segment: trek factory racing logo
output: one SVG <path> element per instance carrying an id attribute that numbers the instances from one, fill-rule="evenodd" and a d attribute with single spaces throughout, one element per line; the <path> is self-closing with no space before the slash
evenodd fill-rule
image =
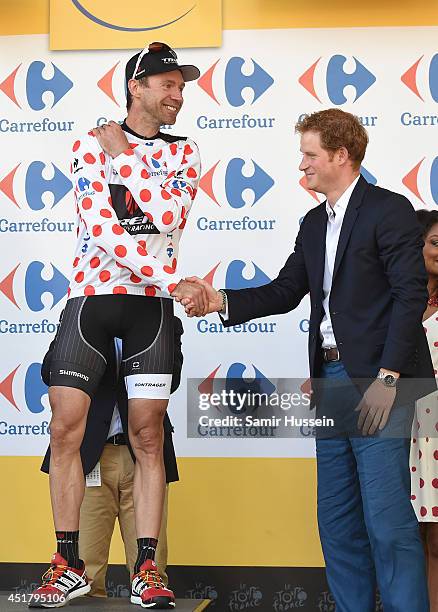
<path id="1" fill-rule="evenodd" d="M 22 63 L 15 67 L 0 83 L 0 90 L 10 101 L 14 105 L 23 110 L 29 109 L 35 111 L 49 110 L 56 106 L 60 101 L 73 87 L 72 80 L 52 62 L 45 62 L 37 60 L 32 62 L 26 68 Z M 46 117 L 41 120 L 16 122 L 0 116 L 0 132 L 26 133 L 33 132 L 46 132 L 69 131 L 73 129 L 74 121 L 53 121 Z"/>
<path id="2" fill-rule="evenodd" d="M 414 62 L 401 76 L 402 83 L 418 98 L 423 102 L 430 103 L 438 103 L 438 53 L 429 58 L 427 58 L 423 55 Z M 438 125 L 438 116 L 434 107 L 435 114 L 416 114 L 406 111 L 401 114 L 400 122 L 404 126 L 425 126 Z"/>
<path id="3" fill-rule="evenodd" d="M 155 225 L 150 219 L 148 215 L 143 213 L 139 207 L 132 194 L 124 185 L 120 185 L 110 184 L 110 189 L 112 204 L 119 220 L 120 225 L 131 235 L 148 234 L 159 234 L 159 231 Z M 78 190 L 84 192 L 84 196 L 89 193 L 90 182 L 84 178 L 79 178 L 78 183 Z"/>
<path id="4" fill-rule="evenodd" d="M 7 400 L 9 406 L 12 406 L 15 411 L 20 412 L 25 409 L 34 414 L 38 414 L 44 411 L 45 407 L 42 401 L 48 391 L 47 387 L 43 382 L 41 378 L 41 363 L 31 363 L 28 367 L 24 367 L 21 363 L 0 380 L 0 409 L 5 402 L 2 400 Z M 31 431 L 27 430 L 19 431 L 11 431 L 11 427 L 23 427 L 27 428 L 38 427 L 42 428 L 42 425 L 28 426 L 9 425 L 6 432 L 5 422 L 0 420 L 0 435 L 8 433 L 13 435 L 18 433 L 27 434 L 41 434 L 45 432 L 41 431 Z"/>
<path id="5" fill-rule="evenodd" d="M 272 76 L 257 62 L 252 58 L 246 58 L 235 56 L 226 61 L 219 59 L 198 79 L 197 84 L 218 107 L 228 106 L 236 109 L 245 106 L 253 106 L 266 92 L 274 83 Z M 198 116 L 197 125 L 199 129 L 235 129 L 272 128 L 276 119 L 272 117 L 255 117 L 247 113 L 230 117 L 209 117 L 205 115 Z"/>
<path id="6" fill-rule="evenodd" d="M 268 283 L 272 280 L 261 268 L 251 261 L 234 260 L 226 265 L 221 262 L 217 264 L 205 275 L 204 279 L 212 285 L 229 289 L 240 289 L 252 287 L 257 287 Z M 260 322 L 250 322 L 241 324 L 226 328 L 219 322 L 208 319 L 199 319 L 197 323 L 197 331 L 203 334 L 208 333 L 216 334 L 229 333 L 247 333 L 251 334 L 258 333 L 273 333 L 276 331 L 277 323 L 266 319 Z"/>
<path id="7" fill-rule="evenodd" d="M 69 282 L 67 278 L 56 267 L 50 263 L 45 263 L 38 261 L 33 261 L 27 265 L 19 264 L 12 269 L 9 273 L 0 280 L 0 293 L 4 296 L 19 310 L 29 310 L 33 312 L 40 312 L 44 310 L 52 310 L 66 294 Z"/>
<path id="8" fill-rule="evenodd" d="M 438 156 L 431 160 L 424 157 L 403 177 L 402 182 L 405 187 L 420 200 L 425 207 L 433 201 L 438 207 Z"/>
<path id="9" fill-rule="evenodd" d="M 318 101 L 323 104 L 330 103 L 341 106 L 347 102 L 356 102 L 376 81 L 376 77 L 360 60 L 353 56 L 348 57 L 338 54 L 327 58 L 320 57 L 299 77 L 298 82 Z M 348 100 L 345 94 L 346 88 L 354 90 L 354 97 L 350 95 Z"/>
<path id="10" fill-rule="evenodd" d="M 326 200 L 325 196 L 314 191 L 308 188 L 307 178 L 304 174 L 299 181 L 299 185 L 318 203 L 321 203 Z M 377 185 L 377 178 L 362 165 L 360 169 L 361 174 L 367 182 L 373 185 Z"/>
<path id="11" fill-rule="evenodd" d="M 219 209 L 225 204 L 238 213 L 243 209 L 252 214 L 252 209 L 266 194 L 275 184 L 273 178 L 260 166 L 253 159 L 232 158 L 228 163 L 220 160 L 213 165 L 201 178 L 199 185 L 200 189 L 209 197 L 209 201 Z M 251 215 L 246 214 L 235 218 L 215 219 L 204 216 L 200 217 L 197 222 L 198 229 L 202 231 L 208 230 L 213 231 L 238 231 L 273 230 L 276 219 L 261 219 L 255 218 Z"/>

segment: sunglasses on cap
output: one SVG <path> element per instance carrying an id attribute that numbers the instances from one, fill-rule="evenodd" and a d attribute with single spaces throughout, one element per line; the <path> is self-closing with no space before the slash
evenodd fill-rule
<path id="1" fill-rule="evenodd" d="M 136 77 L 139 67 L 144 56 L 149 53 L 153 54 L 158 53 L 162 51 L 166 51 L 173 56 L 176 61 L 177 56 L 174 50 L 166 44 L 161 42 L 152 42 L 140 52 L 133 72 L 132 79 L 136 79 Z"/>

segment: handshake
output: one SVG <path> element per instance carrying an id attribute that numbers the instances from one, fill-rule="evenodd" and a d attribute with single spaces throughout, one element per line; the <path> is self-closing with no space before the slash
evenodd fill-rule
<path id="1" fill-rule="evenodd" d="M 171 294 L 175 301 L 182 304 L 188 317 L 198 317 L 215 312 L 223 312 L 224 302 L 224 298 L 221 292 L 216 290 L 207 282 L 197 277 L 189 277 L 180 281 Z"/>

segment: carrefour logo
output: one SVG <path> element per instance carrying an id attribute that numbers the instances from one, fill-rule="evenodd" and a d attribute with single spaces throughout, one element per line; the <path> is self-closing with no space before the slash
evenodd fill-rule
<path id="1" fill-rule="evenodd" d="M 428 59 L 423 55 L 419 58 L 402 74 L 401 79 L 402 83 L 418 98 L 424 102 L 438 102 L 438 53 Z M 415 114 L 409 111 L 406 111 L 401 114 L 400 121 L 403 126 L 438 126 L 438 114 Z"/>
<path id="2" fill-rule="evenodd" d="M 57 105 L 73 86 L 73 81 L 52 62 L 34 61 L 26 67 L 20 64 L 13 69 L 0 84 L 0 90 L 10 101 L 10 109 L 14 105 L 23 110 L 43 111 L 51 109 Z M 73 129 L 74 121 L 68 120 L 52 120 L 48 117 L 36 120 L 30 120 L 28 116 L 24 121 L 12 121 L 5 117 L 0 117 L 0 132 L 5 133 L 9 132 L 14 133 L 69 132 Z"/>
<path id="3" fill-rule="evenodd" d="M 299 77 L 298 82 L 317 100 L 323 104 L 329 102 L 336 105 L 344 105 L 347 101 L 356 102 L 376 81 L 375 75 L 356 57 L 349 57 L 338 54 L 327 58 L 320 57 Z M 354 89 L 354 99 L 348 101 L 344 91 L 348 87 Z"/>
<path id="4" fill-rule="evenodd" d="M 326 198 L 322 195 L 308 188 L 307 183 L 307 178 L 304 174 L 299 181 L 299 184 L 318 204 L 323 202 Z M 369 183 L 375 185 L 377 184 L 377 178 L 363 166 L 360 167 L 361 174 L 365 179 Z"/>
<path id="5" fill-rule="evenodd" d="M 226 62 L 225 67 L 222 71 L 217 70 L 221 60 L 217 60 L 197 81 L 200 88 L 213 100 L 219 105 L 225 102 L 234 107 L 240 107 L 247 103 L 242 94 L 244 90 L 253 92 L 248 104 L 252 105 L 269 89 L 274 82 L 272 76 L 257 63 L 253 58 L 247 59 L 240 57 L 232 57 Z"/>
<path id="6" fill-rule="evenodd" d="M 0 280 L 0 293 L 19 310 L 29 310 L 35 312 L 40 312 L 44 310 L 52 310 L 67 293 L 69 281 L 55 266 L 50 263 L 45 263 L 38 261 L 32 261 L 27 265 L 19 264 L 16 266 Z"/>
<path id="7" fill-rule="evenodd" d="M 438 156 L 431 160 L 424 157 L 412 167 L 403 178 L 402 181 L 406 188 L 420 200 L 425 207 L 432 200 L 438 207 Z"/>
<path id="8" fill-rule="evenodd" d="M 27 105 L 33 110 L 38 111 L 54 107 L 68 92 L 73 87 L 73 83 L 68 76 L 63 73 L 53 62 L 48 63 L 40 61 L 33 61 L 26 70 L 21 63 L 0 83 L 0 90 L 17 106 L 21 109 Z M 53 95 L 49 98 L 45 95 L 47 92 Z"/>
<path id="9" fill-rule="evenodd" d="M 431 98 L 434 102 L 438 102 L 438 52 L 429 60 L 425 59 L 424 55 L 417 59 L 401 76 L 401 80 L 414 95 L 424 102 L 427 97 Z"/>
<path id="10" fill-rule="evenodd" d="M 220 364 L 199 384 L 198 389 L 199 393 L 211 395 L 215 390 L 215 380 L 220 379 L 226 379 L 226 387 L 227 391 L 235 387 L 238 382 L 240 389 L 246 392 L 257 393 L 265 393 L 269 395 L 274 392 L 276 388 L 269 378 L 262 373 L 254 364 L 249 365 L 239 362 L 234 362 L 226 369 Z"/>
<path id="11" fill-rule="evenodd" d="M 20 364 L 3 377 L 0 383 L 0 399 L 5 399 L 8 403 L 7 405 L 12 406 L 15 411 L 21 412 L 25 409 L 34 414 L 38 414 L 44 411 L 45 407 L 42 400 L 47 394 L 48 389 L 41 379 L 41 363 L 32 363 L 27 367 Z M 15 427 L 29 427 L 30 431 L 13 432 L 5 430 L 6 422 L 0 422 L 0 434 L 13 433 L 33 434 L 44 433 L 40 431 L 32 431 L 32 425 L 23 426 L 15 425 Z M 46 433 L 48 423 L 46 423 Z"/>
<path id="12" fill-rule="evenodd" d="M 229 207 L 235 212 L 246 211 L 251 214 L 240 215 L 230 218 L 214 218 L 203 216 L 198 219 L 197 226 L 199 230 L 224 231 L 235 230 L 239 231 L 272 230 L 276 222 L 276 219 L 257 218 L 253 216 L 252 208 L 258 203 L 275 184 L 274 179 L 259 165 L 252 159 L 233 158 L 227 162 L 219 160 L 202 176 L 199 185 L 200 189 L 208 196 L 210 201 L 217 211 L 225 205 Z"/>
<path id="13" fill-rule="evenodd" d="M 214 183 L 220 161 L 216 162 L 213 167 L 204 174 L 200 182 L 200 187 L 219 207 L 221 205 L 215 195 L 218 189 L 217 183 L 221 182 L 224 186 L 226 202 L 234 209 L 239 209 L 249 204 L 243 197 L 245 193 L 247 199 L 252 199 L 251 206 L 257 203 L 269 190 L 274 185 L 274 181 L 271 176 L 260 167 L 254 160 L 246 161 L 241 158 L 233 158 L 226 165 L 219 178 L 216 177 L 216 183 Z M 250 194 L 252 197 L 248 198 Z"/>
<path id="14" fill-rule="evenodd" d="M 0 190 L 16 207 L 21 208 L 24 204 L 34 211 L 39 211 L 45 208 L 52 208 L 56 206 L 72 188 L 71 182 L 63 172 L 53 163 L 48 163 L 40 161 L 34 161 L 29 164 L 24 164 L 20 163 L 7 172 L 0 181 Z"/>
<path id="15" fill-rule="evenodd" d="M 233 260 L 227 264 L 220 262 L 213 267 L 204 277 L 205 280 L 215 287 L 221 287 L 227 289 L 242 289 L 252 287 L 257 287 L 268 283 L 272 280 L 257 264 L 252 261 Z M 219 322 L 213 319 L 200 319 L 197 323 L 197 330 L 201 333 L 210 333 L 214 334 L 223 333 L 234 333 L 239 334 L 244 333 L 255 334 L 253 333 L 271 334 L 276 331 L 277 323 L 264 318 L 261 322 L 250 322 L 241 324 L 226 328 Z"/>
<path id="16" fill-rule="evenodd" d="M 30 163 L 19 163 L 7 171 L 0 174 L 0 210 L 10 211 L 20 209 L 28 209 L 36 213 L 52 209 L 59 204 L 72 188 L 71 182 L 67 177 L 54 163 L 38 161 L 34 161 Z M 40 219 L 35 218 L 29 219 L 11 220 L 4 217 L 0 219 L 0 233 L 9 232 L 73 232 L 74 222 L 68 221 L 52 220 L 47 217 Z"/>
<path id="17" fill-rule="evenodd" d="M 221 108 L 238 108 L 246 106 L 251 108 L 266 92 L 274 83 L 273 77 L 257 62 L 252 58 L 246 58 L 235 56 L 226 61 L 219 59 L 197 80 L 199 87 Z M 211 117 L 204 115 L 198 116 L 197 125 L 200 129 L 236 129 L 273 128 L 275 117 L 256 117 L 244 112 L 242 115 Z"/>

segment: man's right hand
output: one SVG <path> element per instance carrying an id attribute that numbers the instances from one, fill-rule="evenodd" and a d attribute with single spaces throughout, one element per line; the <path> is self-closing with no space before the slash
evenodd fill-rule
<path id="1" fill-rule="evenodd" d="M 211 286 L 208 282 L 195 276 L 193 277 L 187 277 L 185 281 L 195 284 L 199 287 L 201 287 L 205 290 L 207 299 L 207 307 L 205 312 L 201 315 L 197 313 L 195 305 L 190 299 L 186 298 L 179 300 L 184 307 L 187 315 L 190 317 L 197 316 L 203 316 L 210 313 L 222 311 L 223 303 L 222 294 Z"/>
<path id="2" fill-rule="evenodd" d="M 203 316 L 209 312 L 208 308 L 209 306 L 209 300 L 206 289 L 201 283 L 196 282 L 191 279 L 186 280 L 181 280 L 170 295 L 178 302 L 179 302 L 184 306 L 187 313 L 188 313 L 186 305 L 190 305 L 191 314 L 188 316 Z"/>

